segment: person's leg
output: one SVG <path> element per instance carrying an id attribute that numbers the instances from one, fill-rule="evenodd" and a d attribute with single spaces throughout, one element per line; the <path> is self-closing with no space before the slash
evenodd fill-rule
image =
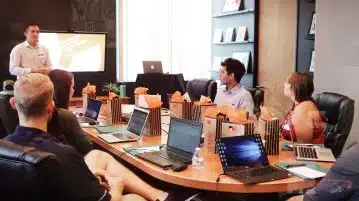
<path id="1" fill-rule="evenodd" d="M 155 200 L 164 196 L 166 193 L 153 187 L 146 183 L 125 167 L 109 154 L 108 153 L 96 150 L 94 150 L 86 154 L 85 161 L 90 170 L 94 172 L 98 169 L 105 170 L 108 175 L 115 177 L 120 177 L 124 179 L 124 184 L 126 192 L 137 194 L 151 201 L 155 201 Z"/>
<path id="2" fill-rule="evenodd" d="M 122 198 L 123 201 L 146 201 L 145 199 L 140 196 L 139 196 L 135 194 L 126 194 L 128 195 L 124 195 Z"/>
<path id="3" fill-rule="evenodd" d="M 301 196 L 296 196 L 289 199 L 287 200 L 290 201 L 303 201 L 304 197 L 303 195 L 299 195 Z"/>

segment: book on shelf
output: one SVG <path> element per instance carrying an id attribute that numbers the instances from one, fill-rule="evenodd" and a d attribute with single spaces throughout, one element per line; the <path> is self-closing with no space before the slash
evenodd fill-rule
<path id="1" fill-rule="evenodd" d="M 223 41 L 223 30 L 221 29 L 216 29 L 213 37 L 213 43 L 219 43 Z"/>
<path id="2" fill-rule="evenodd" d="M 240 61 L 244 64 L 246 71 L 247 73 L 248 71 L 248 67 L 250 63 L 250 57 L 251 53 L 249 52 L 234 52 L 232 56 L 232 58 L 236 59 Z"/>
<path id="3" fill-rule="evenodd" d="M 228 12 L 237 11 L 241 9 L 242 9 L 242 0 L 226 0 L 224 5 L 223 8 L 223 12 Z"/>
<path id="4" fill-rule="evenodd" d="M 311 57 L 310 69 L 308 70 L 311 72 L 313 72 L 315 71 L 315 52 L 313 49 Z"/>
<path id="5" fill-rule="evenodd" d="M 234 38 L 235 34 L 235 28 L 233 27 L 228 27 L 226 30 L 226 32 L 224 42 L 232 42 Z"/>
<path id="6" fill-rule="evenodd" d="M 248 34 L 247 27 L 245 26 L 239 26 L 238 28 L 237 26 L 236 38 L 236 42 L 240 42 L 247 41 L 248 39 Z"/>
<path id="7" fill-rule="evenodd" d="M 219 71 L 221 66 L 221 62 L 223 61 L 223 57 L 219 57 L 215 56 L 213 59 L 213 65 L 211 70 L 214 71 Z"/>

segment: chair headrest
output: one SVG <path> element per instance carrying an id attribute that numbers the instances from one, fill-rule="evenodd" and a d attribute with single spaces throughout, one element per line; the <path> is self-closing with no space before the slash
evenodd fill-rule
<path id="1" fill-rule="evenodd" d="M 340 94 L 327 92 L 324 92 L 324 93 L 314 96 L 314 100 L 316 103 L 320 111 L 325 111 L 325 116 L 328 120 L 329 125 L 330 124 L 336 124 L 342 107 L 347 107 L 348 104 L 354 104 L 354 101 L 348 97 Z"/>
<path id="2" fill-rule="evenodd" d="M 187 91 L 192 99 L 197 100 L 199 100 L 201 95 L 209 96 L 212 94 L 208 94 L 211 92 L 213 86 L 215 89 L 212 90 L 216 90 L 217 86 L 216 82 L 214 80 L 202 79 L 195 79 L 193 80 L 188 82 L 187 85 Z M 210 98 L 215 98 L 213 97 L 212 97 Z"/>
<path id="3" fill-rule="evenodd" d="M 14 83 L 16 83 L 12 80 L 5 80 L 3 83 L 3 90 L 6 91 L 13 91 L 14 89 Z"/>
<path id="4" fill-rule="evenodd" d="M 58 158 L 53 154 L 45 152 L 37 151 L 35 148 L 31 147 L 27 147 L 15 144 L 11 142 L 3 140 L 0 140 L 0 158 L 6 159 L 14 161 L 18 161 L 27 163 L 31 165 L 38 165 L 45 161 L 46 160 L 58 160 Z"/>

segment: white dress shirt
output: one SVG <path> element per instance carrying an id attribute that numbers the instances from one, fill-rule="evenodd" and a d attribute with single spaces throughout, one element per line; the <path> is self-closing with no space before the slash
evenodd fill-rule
<path id="1" fill-rule="evenodd" d="M 252 97 L 251 93 L 238 83 L 236 86 L 229 91 L 227 91 L 226 87 L 222 88 L 223 87 L 219 88 L 219 89 L 216 95 L 214 103 L 218 105 L 222 105 L 227 104 L 231 105 L 236 108 L 242 108 L 250 114 L 253 114 L 254 106 L 253 98 Z"/>
<path id="2" fill-rule="evenodd" d="M 19 44 L 15 46 L 12 50 L 10 55 L 10 59 L 9 70 L 11 75 L 18 76 L 30 73 L 32 68 L 35 68 L 44 66 L 51 67 L 52 65 L 51 60 L 50 62 L 49 54 L 48 50 L 44 47 L 40 45 L 38 45 L 34 48 L 30 46 L 30 44 L 26 41 L 24 42 Z"/>

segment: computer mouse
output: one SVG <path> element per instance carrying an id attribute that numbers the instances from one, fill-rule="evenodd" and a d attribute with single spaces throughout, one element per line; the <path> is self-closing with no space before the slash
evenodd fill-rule
<path id="1" fill-rule="evenodd" d="M 99 124 L 95 121 L 91 121 L 87 124 L 92 125 L 96 125 Z"/>
<path id="2" fill-rule="evenodd" d="M 175 172 L 180 172 L 185 170 L 189 167 L 185 164 L 181 163 L 175 163 L 173 164 L 172 165 L 172 170 Z"/>

